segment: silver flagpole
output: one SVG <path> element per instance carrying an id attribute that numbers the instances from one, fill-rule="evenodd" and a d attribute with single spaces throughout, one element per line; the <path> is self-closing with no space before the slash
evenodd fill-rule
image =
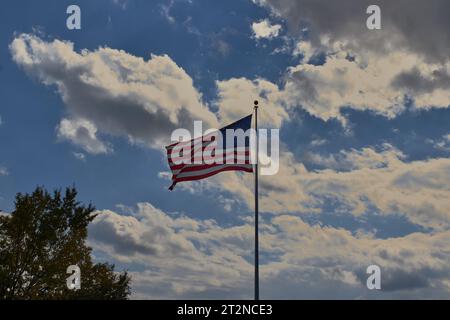
<path id="1" fill-rule="evenodd" d="M 258 102 L 256 99 L 254 102 L 255 120 L 256 142 L 256 152 L 255 175 L 255 233 L 255 277 L 254 282 L 255 280 L 254 286 L 255 286 L 254 290 L 255 300 L 259 300 L 259 241 L 258 218 L 259 214 L 258 197 L 258 177 L 259 171 L 258 167 L 259 157 L 258 119 Z"/>

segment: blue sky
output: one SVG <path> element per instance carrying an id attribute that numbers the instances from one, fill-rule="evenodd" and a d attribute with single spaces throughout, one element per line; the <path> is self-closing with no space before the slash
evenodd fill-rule
<path id="1" fill-rule="evenodd" d="M 395 19 L 400 9 L 382 0 L 383 29 L 371 32 L 365 26 L 366 13 L 361 2 L 349 1 L 355 11 L 323 0 L 317 8 L 305 1 L 179 1 L 77 1 L 82 13 L 82 30 L 67 30 L 65 10 L 72 1 L 7 1 L 0 13 L 0 146 L 0 210 L 12 211 L 16 192 L 29 192 L 39 185 L 52 189 L 75 185 L 83 202 L 91 202 L 103 213 L 90 230 L 90 243 L 98 260 L 107 260 L 133 272 L 133 295 L 138 298 L 251 298 L 252 276 L 252 176 L 227 172 L 206 181 L 184 184 L 171 193 L 167 189 L 171 182 L 164 177 L 168 169 L 163 146 L 170 143 L 170 130 L 199 118 L 212 125 L 224 125 L 250 113 L 254 98 L 261 101 L 263 127 L 281 128 L 280 174 L 261 178 L 262 242 L 262 298 L 380 298 L 449 297 L 449 256 L 444 244 L 449 244 L 450 153 L 449 110 L 450 61 L 444 53 L 450 44 L 438 8 L 446 3 L 436 0 L 419 20 L 420 6 L 402 11 L 416 22 L 409 29 Z M 372 263 L 380 265 L 386 290 L 374 292 L 365 288 L 365 268 Z M 433 36 L 419 41 L 411 30 L 428 30 Z"/>

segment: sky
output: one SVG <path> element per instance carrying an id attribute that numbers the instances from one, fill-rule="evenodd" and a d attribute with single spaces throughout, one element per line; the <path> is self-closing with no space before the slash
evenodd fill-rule
<path id="1" fill-rule="evenodd" d="M 132 275 L 132 299 L 251 299 L 253 295 L 253 175 L 246 173 L 226 172 L 202 181 L 181 183 L 170 193 L 170 176 L 164 146 L 169 144 L 172 130 L 192 127 L 194 120 L 202 120 L 206 127 L 219 128 L 251 113 L 255 98 L 260 102 L 260 127 L 280 129 L 279 173 L 260 178 L 260 225 L 261 299 L 379 299 L 450 298 L 450 63 L 449 2 L 445 0 L 380 0 L 381 30 L 368 30 L 366 9 L 372 1 L 348 0 L 232 0 L 228 1 L 184 0 L 8 1 L 1 3 L 0 22 L 0 210 L 11 213 L 16 192 L 30 192 L 38 185 L 51 190 L 76 185 L 81 202 L 94 204 L 99 214 L 90 227 L 88 241 L 96 261 L 109 261 Z M 81 8 L 81 30 L 68 30 L 66 8 L 73 3 Z M 366 268 L 377 264 L 381 271 L 381 290 L 368 290 Z"/>

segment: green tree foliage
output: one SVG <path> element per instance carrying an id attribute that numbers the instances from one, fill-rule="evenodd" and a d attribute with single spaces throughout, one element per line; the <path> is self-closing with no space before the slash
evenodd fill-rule
<path id="1" fill-rule="evenodd" d="M 73 188 L 67 188 L 64 195 L 60 191 L 56 191 L 52 194 L 42 188 L 38 188 L 31 194 L 16 194 L 15 209 L 10 215 L 0 215 L 0 299 L 126 299 L 130 293 L 130 278 L 127 272 L 119 273 L 114 272 L 114 266 L 106 263 L 93 263 L 91 257 L 91 249 L 85 244 L 88 233 L 87 228 L 90 222 L 95 218 L 94 207 L 90 205 L 86 207 L 76 201 L 77 191 Z M 74 291 L 67 288 L 66 279 L 69 275 L 65 272 L 70 265 L 78 265 L 81 270 L 81 289 Z"/>

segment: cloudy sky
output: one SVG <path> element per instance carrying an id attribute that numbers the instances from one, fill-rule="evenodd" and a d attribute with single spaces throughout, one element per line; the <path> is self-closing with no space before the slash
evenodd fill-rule
<path id="1" fill-rule="evenodd" d="M 169 144 L 172 129 L 190 128 L 196 119 L 213 128 L 224 125 L 250 113 L 253 99 L 260 99 L 262 126 L 280 129 L 280 172 L 274 176 L 261 178 L 261 297 L 278 299 L 313 298 L 381 299 L 386 298 L 450 298 L 450 46 L 450 3 L 446 0 L 380 0 L 382 30 L 366 29 L 366 9 L 373 1 L 349 0 L 239 0 L 221 1 L 199 0 L 101 0 L 76 2 L 82 10 L 82 30 L 66 29 L 66 7 L 74 1 L 3 1 L 0 20 L 0 210 L 12 211 L 15 192 L 31 192 L 38 184 L 53 189 L 76 184 L 82 201 L 94 203 L 101 214 L 90 227 L 89 243 L 97 260 L 114 262 L 118 270 L 128 269 L 133 277 L 133 298 L 252 298 L 253 282 L 253 175 L 227 172 L 200 182 L 179 184 L 174 192 L 169 192 L 168 168 L 163 146 Z M 366 268 L 373 263 L 381 267 L 382 291 L 371 291 L 366 288 Z"/>

